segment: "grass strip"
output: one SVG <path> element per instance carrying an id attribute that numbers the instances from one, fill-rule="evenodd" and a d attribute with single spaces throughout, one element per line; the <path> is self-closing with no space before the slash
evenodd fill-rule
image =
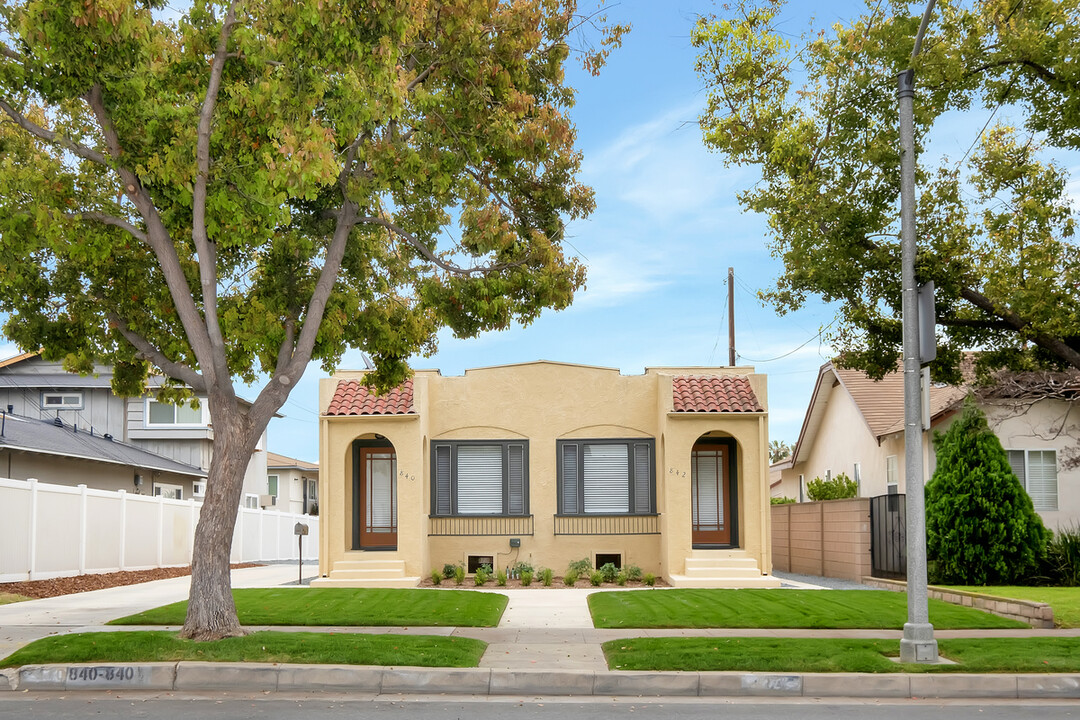
<path id="1" fill-rule="evenodd" d="M 20 602 L 32 599 L 28 597 L 12 593 L 8 593 L 0 592 L 0 605 L 10 604 L 11 603 Z"/>
<path id="2" fill-rule="evenodd" d="M 1070 673 L 1080 671 L 1080 639 L 1034 637 L 939 640 L 939 653 L 957 664 L 930 665 L 900 664 L 891 659 L 899 656 L 899 640 L 747 638 L 638 638 L 614 640 L 602 645 L 610 670 L 666 671 L 821 672 L 893 673 L 898 672 L 1003 673 Z"/>
<path id="3" fill-rule="evenodd" d="M 364 588 L 268 588 L 264 589 L 235 589 L 233 593 L 239 619 L 242 625 L 340 626 L 376 626 L 409 627 L 431 626 L 496 627 L 509 600 L 504 594 L 454 590 Z M 187 600 L 111 621 L 111 625 L 183 625 L 187 610 Z"/>
<path id="4" fill-rule="evenodd" d="M 902 593 L 864 590 L 665 589 L 628 592 L 603 592 L 590 595 L 588 601 L 594 624 L 597 628 L 823 628 L 901 629 L 907 618 L 907 595 Z M 929 609 L 931 623 L 938 629 L 1023 628 L 1026 624 L 970 608 L 930 599 Z"/>
<path id="5" fill-rule="evenodd" d="M 0 662 L 0 667 L 13 667 L 31 664 L 56 663 L 107 663 L 199 661 L 445 667 L 477 667 L 487 643 L 472 639 L 431 636 L 285 632 L 265 631 L 216 641 L 198 642 L 180 639 L 174 631 L 123 631 L 118 632 L 97 632 L 52 636 L 38 640 L 20 649 Z"/>
<path id="6" fill-rule="evenodd" d="M 951 589 L 988 595 L 1008 599 L 1018 599 L 1046 603 L 1053 608 L 1055 626 L 1065 628 L 1080 628 L 1080 587 L 1038 587 L 1016 586 L 941 586 Z"/>

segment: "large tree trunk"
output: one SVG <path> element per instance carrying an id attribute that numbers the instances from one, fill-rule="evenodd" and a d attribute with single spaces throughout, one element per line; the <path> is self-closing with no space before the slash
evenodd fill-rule
<path id="1" fill-rule="evenodd" d="M 214 434 L 214 450 L 209 471 L 206 493 L 194 539 L 191 581 L 187 617 L 179 637 L 197 640 L 211 640 L 247 634 L 239 623 L 231 590 L 230 562 L 231 546 L 247 466 L 260 433 L 253 433 L 246 419 L 236 409 L 234 403 L 211 402 Z M 226 409 L 229 403 L 235 407 Z"/>

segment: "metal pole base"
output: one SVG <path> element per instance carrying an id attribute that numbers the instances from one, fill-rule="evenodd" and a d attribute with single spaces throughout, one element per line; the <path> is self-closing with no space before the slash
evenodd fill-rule
<path id="1" fill-rule="evenodd" d="M 928 623 L 905 623 L 903 637 L 900 642 L 900 662 L 905 663 L 923 663 L 930 664 L 939 662 L 938 647 L 937 642 L 933 636 L 933 626 Z"/>

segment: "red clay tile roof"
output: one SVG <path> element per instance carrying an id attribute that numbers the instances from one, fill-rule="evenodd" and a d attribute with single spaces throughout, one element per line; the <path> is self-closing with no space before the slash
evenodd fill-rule
<path id="1" fill-rule="evenodd" d="M 748 379 L 744 377 L 722 376 L 675 376 L 673 380 L 674 412 L 762 412 L 763 409 L 755 395 Z"/>
<path id="2" fill-rule="evenodd" d="M 327 410 L 327 415 L 338 416 L 391 415 L 413 414 L 413 386 L 411 378 L 399 386 L 382 395 L 376 395 L 368 388 L 356 380 L 343 380 L 338 382 L 336 390 Z"/>

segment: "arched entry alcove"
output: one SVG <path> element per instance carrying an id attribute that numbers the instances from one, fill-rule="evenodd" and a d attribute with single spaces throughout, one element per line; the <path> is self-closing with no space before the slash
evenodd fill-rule
<path id="1" fill-rule="evenodd" d="M 352 446 L 353 483 L 352 488 L 352 550 L 397 550 L 397 517 L 398 513 L 397 458 L 393 444 L 383 436 L 368 433 L 353 441 Z"/>
<path id="2" fill-rule="evenodd" d="M 698 437 L 691 450 L 692 547 L 700 549 L 739 547 L 739 511 L 738 444 L 734 438 L 721 432 L 711 432 Z"/>

